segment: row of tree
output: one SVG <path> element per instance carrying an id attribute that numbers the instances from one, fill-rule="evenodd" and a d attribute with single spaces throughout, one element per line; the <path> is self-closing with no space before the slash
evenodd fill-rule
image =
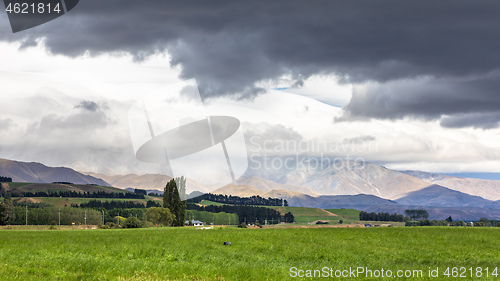
<path id="1" fill-rule="evenodd" d="M 229 213 L 235 213 L 239 218 L 239 223 L 246 222 L 261 222 L 268 221 L 276 223 L 282 222 L 286 222 L 291 223 L 295 221 L 294 215 L 289 212 L 285 215 L 281 215 L 281 213 L 276 210 L 270 208 L 249 206 L 241 205 L 214 205 L 202 206 L 191 203 L 187 203 L 187 209 L 190 210 L 205 211 L 213 213 L 218 213 L 222 212 Z"/>
<path id="2" fill-rule="evenodd" d="M 227 213 L 223 212 L 217 213 L 212 213 L 204 211 L 190 210 L 186 210 L 186 221 L 195 221 L 195 220 L 204 222 L 208 224 L 221 225 L 235 225 L 239 223 L 238 215 L 234 213 Z"/>
<path id="3" fill-rule="evenodd" d="M 109 210 L 117 208 L 120 209 L 139 208 L 162 207 L 159 203 L 154 202 L 153 200 L 148 200 L 145 205 L 144 202 L 128 201 L 119 201 L 113 200 L 107 201 L 95 200 L 91 200 L 87 203 L 75 204 L 71 204 L 71 207 L 79 208 L 102 209 Z"/>
<path id="4" fill-rule="evenodd" d="M 0 182 L 12 182 L 12 178 L 8 177 L 0 176 Z"/>
<path id="5" fill-rule="evenodd" d="M 420 220 L 429 218 L 429 215 L 427 211 L 426 210 L 416 209 L 409 209 L 405 210 L 405 215 L 412 221 Z"/>
<path id="6" fill-rule="evenodd" d="M 107 192 L 103 191 L 91 192 L 66 191 L 52 192 L 43 192 L 39 191 L 37 192 L 23 192 L 21 197 L 56 197 L 79 198 L 109 198 L 132 199 L 145 199 L 145 196 L 142 194 L 127 192 Z"/>
<path id="7" fill-rule="evenodd" d="M 404 221 L 404 217 L 403 215 L 399 215 L 396 213 L 392 214 L 384 212 L 378 213 L 372 212 L 370 213 L 362 211 L 359 214 L 359 219 L 362 221 L 385 221 L 402 222 Z"/>
<path id="8" fill-rule="evenodd" d="M 482 218 L 478 221 L 469 222 L 459 221 L 453 221 L 450 216 L 445 220 L 431 220 L 425 219 L 417 221 L 406 221 L 405 226 L 463 226 L 486 227 L 500 227 L 500 222 L 496 220 L 490 220 L 486 218 Z"/>
<path id="9" fill-rule="evenodd" d="M 15 206 L 7 212 L 7 217 L 5 214 L 1 215 L 0 224 L 21 225 L 27 224 L 30 225 L 42 225 L 59 224 L 59 220 L 61 225 L 82 224 L 99 224 L 103 220 L 100 212 L 93 210 L 87 210 L 68 207 L 56 208 L 57 207 L 35 208 L 28 208 L 19 206 Z M 0 213 L 2 208 L 1 206 L 6 204 L 0 204 Z"/>
<path id="10" fill-rule="evenodd" d="M 184 226 L 185 222 L 186 201 L 186 194 L 185 189 L 186 179 L 183 177 L 173 179 L 167 183 L 164 190 L 163 199 L 163 207 L 167 209 L 171 212 L 174 217 L 173 226 Z"/>
<path id="11" fill-rule="evenodd" d="M 269 197 L 268 199 L 259 196 L 245 197 L 240 197 L 238 196 L 215 194 L 208 193 L 188 200 L 189 203 L 198 203 L 204 200 L 208 200 L 214 202 L 229 204 L 240 205 L 251 205 L 274 206 L 288 206 L 288 201 L 278 198 L 273 198 Z"/>

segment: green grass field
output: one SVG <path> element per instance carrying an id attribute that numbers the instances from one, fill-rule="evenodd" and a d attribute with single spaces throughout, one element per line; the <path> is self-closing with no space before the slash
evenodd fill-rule
<path id="1" fill-rule="evenodd" d="M 295 219 L 298 224 L 308 224 L 318 220 L 336 222 L 342 218 L 326 210 L 316 208 L 296 207 L 276 207 L 268 207 L 275 209 L 279 211 L 283 214 L 289 212 L 290 212 L 294 215 Z"/>
<path id="2" fill-rule="evenodd" d="M 333 223 L 337 223 L 342 217 L 338 216 L 335 214 L 326 210 L 316 208 L 298 207 L 292 207 L 270 206 L 264 206 L 256 205 L 256 207 L 263 207 L 275 209 L 284 214 L 290 211 L 294 216 L 297 224 L 309 224 L 319 220 L 325 221 L 329 221 Z M 224 205 L 224 203 L 220 203 L 207 200 L 203 200 L 198 204 L 205 205 Z"/>
<path id="3" fill-rule="evenodd" d="M 92 200 L 107 201 L 127 201 L 142 202 L 145 204 L 148 200 L 152 200 L 162 205 L 163 203 L 162 198 L 155 197 L 145 196 L 145 199 L 132 199 L 110 198 L 83 198 L 49 197 L 29 197 L 29 200 L 33 202 L 43 203 L 47 204 L 51 206 L 58 207 L 71 206 L 71 204 L 79 204 L 86 203 Z M 14 202 L 15 201 L 23 199 L 18 197 L 13 197 Z"/>
<path id="4" fill-rule="evenodd" d="M 359 210 L 351 209 L 327 209 L 325 210 L 340 216 L 347 222 L 355 221 L 359 221 L 359 215 L 360 211 Z"/>
<path id="5" fill-rule="evenodd" d="M 248 229 L 226 228 L 210 230 L 196 230 L 192 228 L 159 228 L 122 230 L 0 230 L 0 274 L 2 280 L 291 280 L 290 267 L 305 270 L 320 270 L 324 267 L 342 270 L 359 267 L 366 267 L 371 270 L 390 270 L 396 274 L 397 270 L 422 270 L 423 278 L 402 278 L 406 280 L 444 280 L 443 272 L 448 267 L 483 268 L 483 277 L 466 277 L 459 280 L 497 280 L 497 277 L 485 278 L 487 266 L 490 274 L 494 268 L 500 266 L 498 251 L 500 244 L 500 228 L 459 228 L 443 227 L 423 228 L 372 228 L 274 229 Z M 440 278 L 428 278 L 428 269 L 440 268 Z M 357 278 L 342 278 L 349 280 L 376 280 L 359 274 Z M 232 246 L 222 246 L 224 241 L 232 241 Z"/>
<path id="6" fill-rule="evenodd" d="M 226 205 L 223 203 L 210 201 L 208 200 L 203 200 L 198 204 L 206 206 L 215 205 Z"/>
<path id="7" fill-rule="evenodd" d="M 3 183 L 7 185 L 8 185 L 10 189 L 19 189 L 23 187 L 24 186 L 32 184 L 32 183 L 16 182 L 12 182 L 10 183 Z"/>

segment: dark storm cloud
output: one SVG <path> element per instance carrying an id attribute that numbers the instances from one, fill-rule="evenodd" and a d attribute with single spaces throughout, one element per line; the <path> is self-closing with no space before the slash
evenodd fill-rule
<path id="1" fill-rule="evenodd" d="M 500 73 L 493 73 L 482 77 L 467 77 L 459 79 L 455 78 L 435 79 L 429 77 L 411 80 L 401 80 L 383 83 L 373 83 L 354 88 L 351 100 L 344 108 L 344 114 L 335 121 L 358 120 L 364 120 L 372 118 L 385 119 L 401 119 L 407 116 L 425 120 L 439 119 L 443 117 L 440 125 L 451 128 L 472 127 L 488 129 L 497 127 L 500 120 Z"/>
<path id="2" fill-rule="evenodd" d="M 441 126 L 449 128 L 474 127 L 474 128 L 489 129 L 497 128 L 500 123 L 500 112 L 493 112 L 489 113 L 472 113 L 455 116 L 450 117 L 446 117 L 441 120 Z"/>
<path id="3" fill-rule="evenodd" d="M 81 101 L 77 106 L 76 104 L 75 108 L 78 108 L 92 112 L 95 112 L 100 109 L 100 108 L 98 104 L 92 101 Z"/>
<path id="4" fill-rule="evenodd" d="M 300 86 L 303 80 L 314 74 L 337 74 L 349 83 L 362 83 L 368 81 L 387 82 L 427 77 L 450 80 L 443 88 L 459 89 L 464 78 L 485 75 L 499 69 L 500 29 L 500 2 L 494 1 L 370 1 L 152 1 L 109 0 L 105 1 L 83 1 L 67 15 L 44 25 L 12 35 L 8 26 L 3 26 L 0 35 L 3 40 L 31 42 L 38 38 L 44 38 L 44 43 L 52 53 L 76 56 L 86 53 L 124 52 L 133 54 L 136 60 L 147 58 L 150 54 L 167 50 L 172 57 L 172 64 L 180 66 L 182 78 L 197 78 L 202 96 L 225 95 L 251 96 L 263 91 L 256 86 L 256 82 L 288 76 L 293 78 L 292 84 Z M 414 90 L 411 94 L 404 92 L 389 96 L 379 91 L 366 94 L 364 101 L 353 98 L 344 118 L 398 118 L 409 115 L 427 119 L 440 117 L 449 110 L 431 102 L 456 98 L 451 89 L 433 92 L 443 98 L 428 98 L 432 94 Z M 391 108 L 386 114 L 377 112 L 368 114 L 355 108 L 374 99 L 382 101 Z M 471 98 L 462 100 L 460 95 L 450 110 L 462 114 L 481 111 L 477 106 L 471 111 L 466 107 Z M 481 101 L 489 111 L 491 99 Z M 406 98 L 410 103 L 400 102 Z"/>

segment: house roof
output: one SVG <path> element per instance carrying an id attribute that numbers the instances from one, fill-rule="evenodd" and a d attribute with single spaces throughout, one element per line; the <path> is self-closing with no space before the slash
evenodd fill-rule
<path id="1" fill-rule="evenodd" d="M 195 220 L 190 222 L 194 223 L 192 224 L 203 224 L 203 222 L 201 221 Z M 185 224 L 188 224 L 189 222 L 190 221 L 186 221 Z"/>

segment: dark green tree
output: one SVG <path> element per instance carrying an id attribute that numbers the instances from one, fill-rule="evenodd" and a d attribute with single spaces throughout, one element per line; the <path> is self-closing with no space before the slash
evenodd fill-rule
<path id="1" fill-rule="evenodd" d="M 480 224 L 481 222 L 483 226 L 490 227 L 491 225 L 491 223 L 489 219 L 485 218 L 482 218 L 479 220 Z"/>
<path id="2" fill-rule="evenodd" d="M 5 225 L 7 224 L 6 209 L 4 204 L 0 202 L 0 225 Z"/>
<path id="3" fill-rule="evenodd" d="M 295 219 L 292 213 L 290 212 L 289 212 L 284 215 L 284 219 L 286 223 L 291 223 L 295 222 Z"/>
<path id="4" fill-rule="evenodd" d="M 420 220 L 422 219 L 427 220 L 429 217 L 429 215 L 427 211 L 425 210 L 405 210 L 405 215 L 409 217 L 412 221 L 416 220 Z"/>
<path id="5" fill-rule="evenodd" d="M 139 219 L 135 217 L 130 217 L 126 219 L 123 224 L 123 227 L 128 228 L 139 228 L 141 227 L 141 223 Z"/>
<path id="6" fill-rule="evenodd" d="M 171 226 L 175 218 L 175 217 L 170 211 L 168 208 L 160 207 L 152 207 L 147 210 L 146 214 L 147 219 L 155 225 Z"/>
<path id="7" fill-rule="evenodd" d="M 4 203 L 0 203 L 0 225 L 5 225 L 10 223 L 15 220 L 14 207 L 12 201 L 9 196 L 9 199 L 5 198 Z"/>
<path id="8" fill-rule="evenodd" d="M 184 177 L 173 179 L 167 183 L 164 191 L 163 202 L 164 202 L 163 207 L 168 208 L 175 217 L 173 224 L 173 226 L 184 226 L 185 212 L 186 206 L 185 197 L 185 183 L 186 181 Z"/>

